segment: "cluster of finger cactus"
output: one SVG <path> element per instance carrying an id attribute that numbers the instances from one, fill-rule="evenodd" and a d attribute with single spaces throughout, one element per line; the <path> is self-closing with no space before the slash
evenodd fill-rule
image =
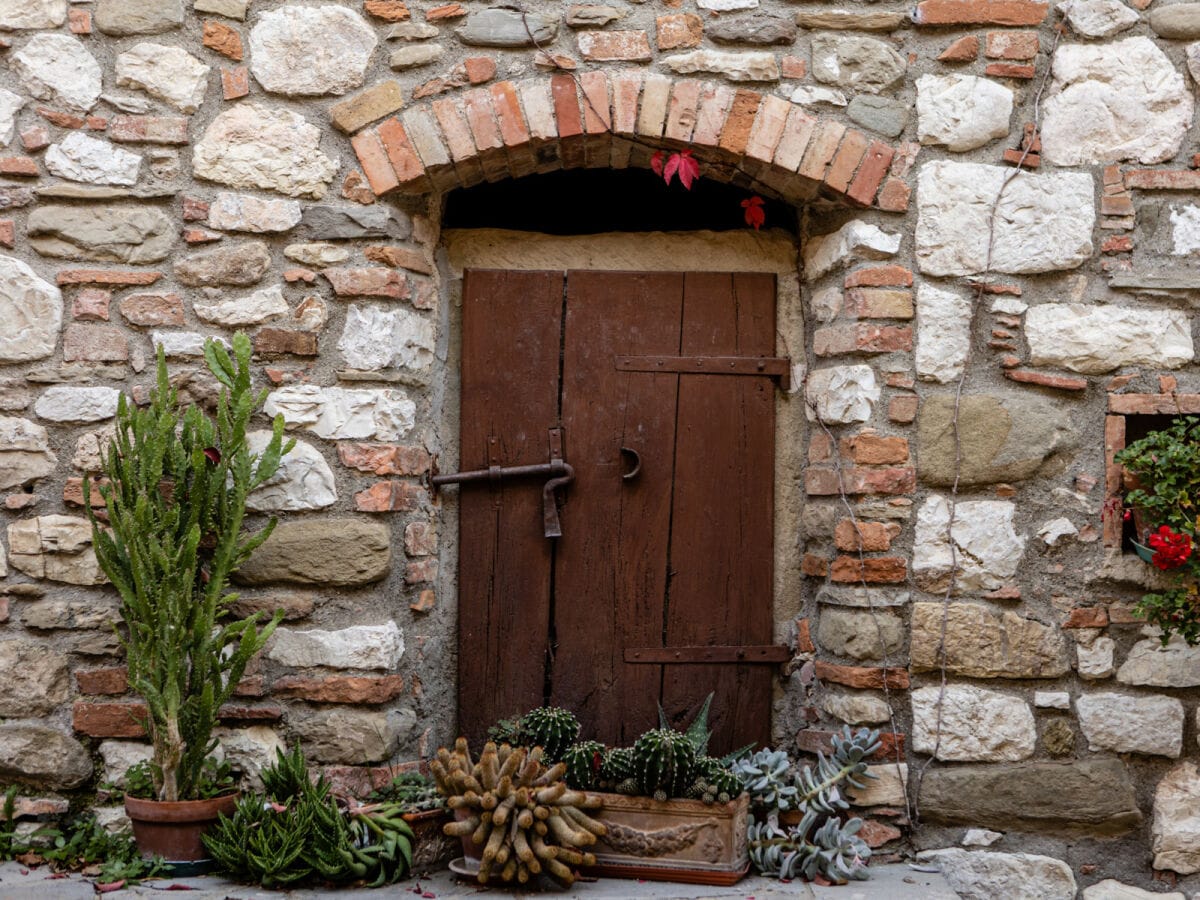
<path id="1" fill-rule="evenodd" d="M 819 876 L 837 883 L 866 877 L 865 864 L 872 850 L 856 835 L 862 825 L 861 819 L 851 818 L 843 822 L 839 814 L 850 806 L 842 791 L 846 785 L 864 788 L 863 778 L 871 777 L 865 759 L 879 748 L 878 732 L 861 729 L 854 733 L 846 726 L 840 735 L 833 735 L 830 755 L 819 753 L 817 765 L 795 772 L 785 751 L 761 751 L 735 764 L 733 768 L 757 809 L 748 833 L 750 860 L 759 874 L 786 879 L 802 876 L 809 879 Z M 779 826 L 778 812 L 788 809 L 799 809 L 802 814 L 799 825 L 784 827 Z"/>
<path id="2" fill-rule="evenodd" d="M 660 729 L 649 731 L 640 736 L 633 747 L 633 762 L 640 793 L 662 800 L 672 797 L 682 797 L 695 781 L 697 757 L 696 748 L 686 734 L 669 729 Z"/>
<path id="3" fill-rule="evenodd" d="M 447 797 L 447 805 L 455 811 L 458 821 L 443 826 L 447 835 L 465 838 L 481 849 L 478 881 L 523 882 L 542 872 L 568 886 L 576 878 L 571 866 L 595 865 L 595 856 L 584 849 L 606 833 L 605 826 L 591 818 L 584 810 L 600 808 L 600 798 L 569 788 L 562 779 L 568 767 L 562 761 L 548 768 L 542 764 L 543 750 L 487 743 L 478 761 L 473 761 L 466 740 L 460 737 L 452 751 L 442 747 L 429 766 L 440 791 Z"/>
<path id="4" fill-rule="evenodd" d="M 563 754 L 578 738 L 581 726 L 574 714 L 565 709 L 557 707 L 539 707 L 528 712 L 520 718 L 517 728 L 518 744 L 530 747 L 539 746 L 543 748 L 544 758 L 549 761 L 556 762 L 560 760 Z"/>

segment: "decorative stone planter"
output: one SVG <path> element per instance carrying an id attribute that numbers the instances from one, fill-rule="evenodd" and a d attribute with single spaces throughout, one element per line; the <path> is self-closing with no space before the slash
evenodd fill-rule
<path id="1" fill-rule="evenodd" d="M 584 870 L 593 875 L 710 885 L 733 885 L 748 872 L 747 836 L 749 797 L 744 794 L 730 803 L 709 805 L 697 800 L 676 799 L 662 802 L 645 797 L 634 797 L 617 794 L 601 794 L 604 806 L 594 816 L 608 827 L 608 834 L 589 849 L 596 855 L 597 865 Z"/>

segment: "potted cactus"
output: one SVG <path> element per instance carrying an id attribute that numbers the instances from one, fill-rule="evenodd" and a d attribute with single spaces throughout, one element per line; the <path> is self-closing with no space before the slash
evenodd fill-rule
<path id="1" fill-rule="evenodd" d="M 237 794 L 212 797 L 205 766 L 218 742 L 211 736 L 222 704 L 233 694 L 250 659 L 263 647 L 282 614 L 260 628 L 256 617 L 231 621 L 226 612 L 237 596 L 226 591 L 229 577 L 271 533 L 275 520 L 253 533 L 242 532 L 247 495 L 274 475 L 292 443 L 283 444 L 283 418 L 276 417 L 271 439 L 260 454 L 252 453 L 246 441 L 247 427 L 266 396 L 251 390 L 249 338 L 240 333 L 233 338 L 233 358 L 221 344 L 209 339 L 204 348 L 207 365 L 222 387 L 215 417 L 196 406 L 181 408 L 159 348 L 156 386 L 146 407 L 138 408 L 121 395 L 114 437 L 103 456 L 102 479 L 95 483 L 104 501 L 104 516 L 87 506 L 98 562 L 120 595 L 129 688 L 146 704 L 140 718 L 152 743 L 153 798 L 126 797 L 126 808 L 142 853 L 185 863 L 206 857 L 200 835 L 224 812 L 232 812 Z M 91 484 L 85 478 L 84 497 L 90 496 Z"/>

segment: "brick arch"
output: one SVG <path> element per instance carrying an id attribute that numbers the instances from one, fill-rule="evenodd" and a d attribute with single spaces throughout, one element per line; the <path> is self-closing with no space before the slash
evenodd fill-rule
<path id="1" fill-rule="evenodd" d="M 654 148 L 691 147 L 706 176 L 773 193 L 785 201 L 800 203 L 820 196 L 850 205 L 900 212 L 908 207 L 909 187 L 889 172 L 896 148 L 831 119 L 812 118 L 800 107 L 780 97 L 713 83 L 637 72 L 588 71 L 577 78 L 563 74 L 496 83 L 413 105 L 399 114 L 356 134 L 350 141 L 375 194 L 421 194 L 567 168 L 606 168 L 647 167 Z"/>

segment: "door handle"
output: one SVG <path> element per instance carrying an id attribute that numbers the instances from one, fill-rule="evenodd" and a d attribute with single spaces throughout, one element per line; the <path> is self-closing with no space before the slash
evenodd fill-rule
<path id="1" fill-rule="evenodd" d="M 641 458 L 639 453 L 631 448 L 627 447 L 621 447 L 620 452 L 623 457 L 627 457 L 632 461 L 632 466 L 626 471 L 621 476 L 624 481 L 631 481 L 637 478 L 640 473 L 642 464 Z"/>
<path id="2" fill-rule="evenodd" d="M 551 448 L 549 461 L 545 463 L 514 466 L 491 466 L 487 468 L 443 474 L 433 474 L 430 479 L 434 492 L 439 486 L 483 481 L 496 482 L 507 478 L 541 476 L 550 475 L 543 488 L 543 517 L 544 535 L 548 538 L 557 538 L 563 536 L 555 492 L 558 488 L 568 486 L 575 479 L 575 470 L 561 456 L 561 434 L 558 429 L 551 429 Z"/>

